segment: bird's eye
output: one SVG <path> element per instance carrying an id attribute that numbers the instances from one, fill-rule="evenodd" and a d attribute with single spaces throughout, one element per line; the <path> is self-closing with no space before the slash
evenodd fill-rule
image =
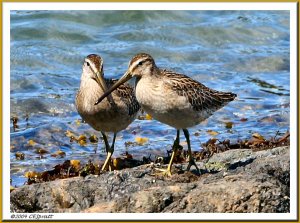
<path id="1" fill-rule="evenodd" d="M 87 66 L 90 66 L 90 63 L 88 62 L 86 62 Z"/>
<path id="2" fill-rule="evenodd" d="M 141 66 L 143 63 L 143 61 L 140 61 L 138 64 L 138 66 Z"/>

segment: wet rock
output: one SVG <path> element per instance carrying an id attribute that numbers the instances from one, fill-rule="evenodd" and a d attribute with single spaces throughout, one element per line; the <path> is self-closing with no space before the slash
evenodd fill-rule
<path id="1" fill-rule="evenodd" d="M 17 188 L 11 192 L 11 212 L 143 212 L 147 213 L 158 212 L 187 212 L 191 213 L 210 212 L 290 212 L 289 192 L 290 184 L 289 147 L 279 147 L 273 149 L 256 152 L 246 149 L 231 150 L 214 155 L 205 163 L 198 163 L 202 170 L 202 175 L 198 176 L 192 172 L 181 171 L 175 168 L 172 177 L 168 178 L 155 175 L 151 165 L 146 165 L 114 172 L 108 172 L 101 175 L 89 175 L 84 178 L 78 177 L 24 186 Z M 185 168 L 186 167 L 178 164 L 174 166 Z"/>

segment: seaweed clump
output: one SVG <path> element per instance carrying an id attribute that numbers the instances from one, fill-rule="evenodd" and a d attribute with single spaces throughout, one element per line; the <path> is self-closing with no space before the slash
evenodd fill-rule
<path id="1" fill-rule="evenodd" d="M 216 138 L 210 138 L 207 142 L 202 144 L 203 149 L 200 151 L 194 151 L 193 154 L 197 161 L 208 159 L 214 154 L 233 149 L 250 149 L 253 151 L 265 150 L 280 146 L 286 146 L 290 144 L 290 133 L 286 132 L 282 137 L 278 137 L 278 131 L 275 136 L 268 139 L 266 139 L 258 133 L 254 133 L 251 139 L 247 140 L 239 140 L 235 143 L 231 143 L 229 139 L 221 141 Z M 90 160 L 82 166 L 79 160 L 67 160 L 60 164 L 54 166 L 53 169 L 47 171 L 41 172 L 30 171 L 25 173 L 27 180 L 26 184 L 40 183 L 54 180 L 80 176 L 84 177 L 91 174 L 98 175 L 102 173 L 101 168 L 103 164 L 94 163 Z M 167 157 L 157 157 L 153 160 L 149 157 L 145 157 L 141 160 L 134 159 L 132 155 L 127 152 L 120 157 L 114 158 L 110 164 L 111 170 L 119 170 L 127 168 L 131 168 L 145 164 L 167 164 L 170 160 L 172 150 L 168 150 Z M 185 163 L 188 155 L 186 149 L 185 151 L 181 145 L 174 159 L 174 163 Z M 75 141 L 80 141 L 83 137 L 80 139 Z M 93 139 L 89 141 L 97 141 Z"/>
<path id="2" fill-rule="evenodd" d="M 91 174 L 95 175 L 99 175 L 104 171 L 101 171 L 102 165 L 94 163 L 90 160 L 82 166 L 79 160 L 67 160 L 60 164 L 54 166 L 53 169 L 41 172 L 31 171 L 25 173 L 25 177 L 27 178 L 27 182 L 24 184 L 30 184 L 39 183 L 56 180 L 57 179 L 62 179 L 81 176 L 84 177 Z M 143 160 L 139 160 L 133 159 L 132 155 L 126 152 L 122 157 L 118 157 L 112 160 L 111 165 L 112 170 L 119 170 L 127 168 L 131 168 L 137 166 L 150 163 L 152 161 L 144 157 Z"/>

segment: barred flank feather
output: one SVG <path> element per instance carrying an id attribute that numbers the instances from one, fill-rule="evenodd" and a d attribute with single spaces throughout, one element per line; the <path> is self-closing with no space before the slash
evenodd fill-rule
<path id="1" fill-rule="evenodd" d="M 179 96 L 183 96 L 187 97 L 188 101 L 192 106 L 194 110 L 199 111 L 207 109 L 216 110 L 222 107 L 234 99 L 237 95 L 233 93 L 229 92 L 224 92 L 213 90 L 183 74 L 179 74 L 168 70 L 160 70 L 160 75 L 166 76 L 168 80 L 167 84 L 170 89 L 176 92 Z"/>
<path id="2" fill-rule="evenodd" d="M 115 90 L 116 95 L 126 104 L 128 109 L 128 113 L 130 116 L 137 113 L 139 111 L 140 107 L 140 106 L 136 98 L 134 90 L 129 84 L 125 83 L 121 85 Z M 119 80 L 117 79 L 105 79 L 106 83 L 108 87 L 109 88 L 115 83 Z"/>

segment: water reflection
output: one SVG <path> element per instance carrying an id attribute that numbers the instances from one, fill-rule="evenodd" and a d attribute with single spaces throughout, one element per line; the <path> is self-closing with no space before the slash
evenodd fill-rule
<path id="1" fill-rule="evenodd" d="M 214 137 L 223 140 L 228 138 L 232 141 L 250 137 L 253 132 L 258 132 L 266 137 L 273 136 L 277 131 L 284 132 L 289 128 L 290 75 L 289 70 L 289 11 L 250 11 L 241 11 L 11 11 L 11 88 L 10 97 L 11 117 L 18 118 L 17 123 L 11 119 L 11 173 L 14 185 L 24 184 L 24 171 L 33 170 L 46 170 L 67 159 L 78 159 L 85 163 L 90 159 L 98 162 L 105 158 L 104 146 L 101 140 L 98 144 L 88 142 L 84 147 L 66 137 L 67 130 L 79 135 L 100 135 L 86 124 L 81 122 L 74 105 L 74 98 L 79 85 L 83 58 L 90 53 L 100 54 L 104 59 L 105 77 L 118 78 L 126 71 L 130 58 L 138 52 L 147 52 L 153 56 L 158 66 L 186 74 L 214 89 L 234 92 L 239 96 L 236 100 L 217 112 L 212 117 L 190 130 L 192 146 L 193 150 L 201 150 L 201 144 Z M 163 155 L 170 149 L 174 139 L 175 129 L 154 120 L 135 120 L 126 130 L 121 132 L 115 146 L 115 156 L 127 151 L 135 157 Z M 146 137 L 150 140 L 146 144 L 137 146 L 125 146 L 130 142 L 135 142 L 135 137 Z M 25 160 L 16 160 L 15 153 L 19 151 L 25 154 Z M 59 149 L 66 153 L 66 157 L 52 157 Z M 233 122 L 232 128 L 227 130 L 225 122 Z M 42 157 L 38 152 L 40 148 L 48 151 Z M 206 130 L 211 130 L 219 134 L 213 136 Z M 185 149 L 184 138 L 180 139 Z M 36 144 L 30 144 L 32 139 Z"/>
<path id="2" fill-rule="evenodd" d="M 282 91 L 284 92 L 288 92 L 290 91 L 285 89 L 281 86 L 277 86 L 273 84 L 268 83 L 267 81 L 258 79 L 256 78 L 252 78 L 248 77 L 248 81 L 252 82 L 263 88 L 275 89 L 276 90 L 281 92 L 277 92 L 265 89 L 260 89 L 260 90 L 268 93 L 273 94 L 280 96 L 290 96 L 290 94 L 288 93 L 282 93 Z"/>

